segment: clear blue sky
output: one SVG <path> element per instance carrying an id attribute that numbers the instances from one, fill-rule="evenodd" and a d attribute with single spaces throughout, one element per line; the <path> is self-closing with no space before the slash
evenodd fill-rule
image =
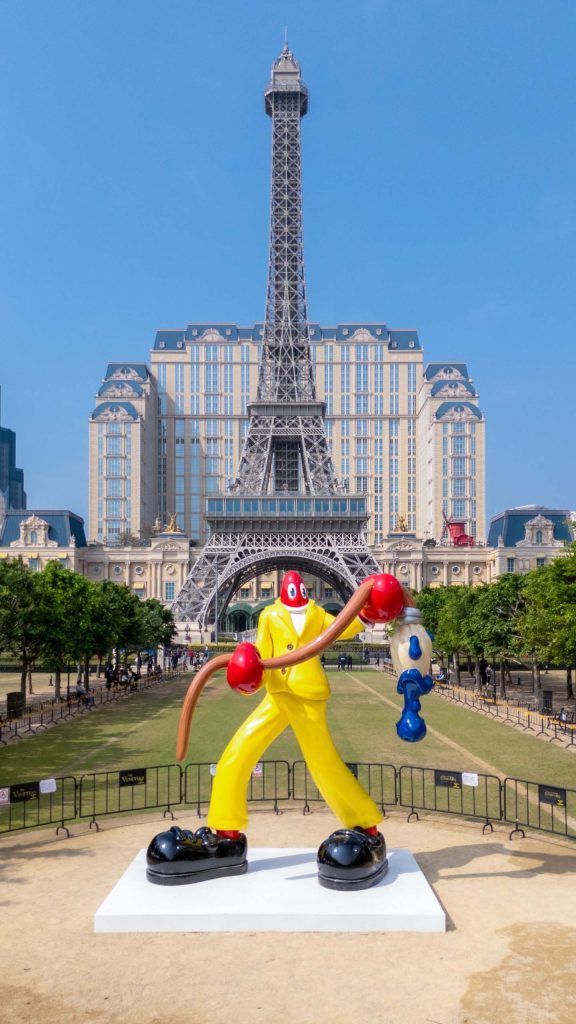
<path id="1" fill-rule="evenodd" d="M 108 360 L 147 360 L 157 327 L 182 327 L 192 319 L 252 323 L 263 316 L 267 257 L 270 121 L 263 113 L 262 92 L 288 24 L 290 41 L 310 90 L 310 112 L 303 123 L 305 249 L 310 317 L 316 321 L 382 320 L 391 326 L 418 328 L 427 360 L 466 360 L 474 377 L 488 423 L 488 514 L 529 501 L 576 508 L 574 441 L 576 290 L 576 3 L 572 0 L 376 0 L 253 0 L 99 0 L 95 4 L 68 0 L 1 0 L 0 9 L 0 319 L 2 423 L 18 432 L 18 464 L 24 468 L 30 507 L 67 507 L 84 515 L 87 504 L 87 421 Z"/>

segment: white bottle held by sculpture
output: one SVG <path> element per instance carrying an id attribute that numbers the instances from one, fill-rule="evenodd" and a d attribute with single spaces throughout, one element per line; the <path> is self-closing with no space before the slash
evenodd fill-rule
<path id="1" fill-rule="evenodd" d="M 432 641 L 427 631 L 422 624 L 422 616 L 420 610 L 414 607 L 406 606 L 399 617 L 395 620 L 393 633 L 390 640 L 390 651 L 395 671 L 400 676 L 403 671 L 410 669 L 417 669 L 424 676 L 431 674 L 432 650 Z"/>

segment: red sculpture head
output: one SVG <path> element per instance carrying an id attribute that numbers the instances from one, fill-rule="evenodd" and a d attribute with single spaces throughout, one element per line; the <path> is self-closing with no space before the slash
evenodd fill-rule
<path id="1" fill-rule="evenodd" d="M 299 573 L 295 571 L 289 571 L 284 577 L 282 584 L 280 595 L 281 602 L 288 608 L 301 608 L 307 605 L 309 599 L 306 587 Z"/>

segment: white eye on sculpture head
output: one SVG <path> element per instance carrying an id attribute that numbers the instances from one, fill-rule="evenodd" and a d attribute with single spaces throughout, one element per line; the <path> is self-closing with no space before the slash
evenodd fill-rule
<path id="1" fill-rule="evenodd" d="M 300 592 L 303 599 L 307 599 L 307 591 L 306 587 L 303 582 L 300 585 Z"/>
<path id="2" fill-rule="evenodd" d="M 291 600 L 295 599 L 297 595 L 297 591 L 296 586 L 294 583 L 289 583 L 288 588 L 288 596 Z"/>

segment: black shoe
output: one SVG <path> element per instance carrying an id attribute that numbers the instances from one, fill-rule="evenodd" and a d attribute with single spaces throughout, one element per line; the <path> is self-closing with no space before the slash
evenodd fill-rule
<path id="1" fill-rule="evenodd" d="M 344 891 L 353 891 L 368 888 L 377 884 L 386 874 L 388 867 L 384 837 L 379 832 L 375 837 L 358 826 L 353 829 L 339 829 L 321 843 L 317 856 L 318 870 L 318 879 L 321 886 L 332 889 Z"/>
<path id="2" fill-rule="evenodd" d="M 166 885 L 176 885 L 195 882 L 230 875 L 238 875 L 247 872 L 247 837 L 241 833 L 236 840 L 220 836 L 206 827 L 199 828 L 195 833 L 173 826 L 170 830 L 158 834 L 150 843 L 147 853 L 147 877 L 150 882 Z"/>

